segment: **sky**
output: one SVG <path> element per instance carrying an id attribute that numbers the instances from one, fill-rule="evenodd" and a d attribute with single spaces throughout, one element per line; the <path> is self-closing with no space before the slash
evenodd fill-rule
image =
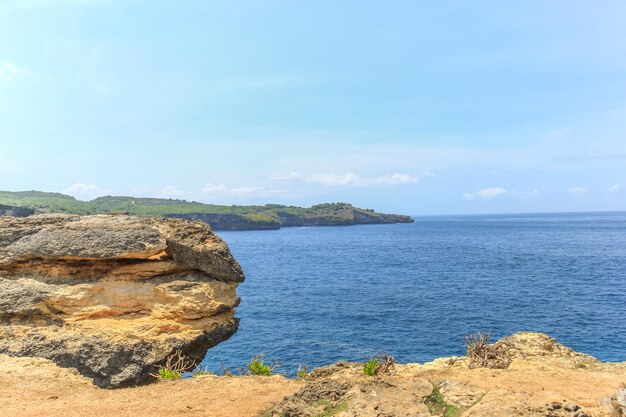
<path id="1" fill-rule="evenodd" d="M 626 210 L 626 3 L 622 1 L 450 1 L 446 2 L 346 0 L 286 1 L 1 0 L 0 5 L 0 189 L 65 192 L 85 201 L 104 194 L 177 198 L 219 204 L 281 203 L 306 206 L 322 202 L 344 201 L 381 211 L 411 214 L 438 214 Z"/>

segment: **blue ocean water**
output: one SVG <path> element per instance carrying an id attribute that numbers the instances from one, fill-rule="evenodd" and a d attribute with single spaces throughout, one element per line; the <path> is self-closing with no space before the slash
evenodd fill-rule
<path id="1" fill-rule="evenodd" d="M 317 366 L 343 360 L 360 361 L 380 351 L 392 354 L 401 362 L 423 362 L 438 357 L 464 353 L 463 336 L 476 331 L 492 329 L 495 339 L 519 331 L 546 332 L 568 346 L 607 361 L 626 361 L 626 212 L 600 213 L 416 217 L 413 224 L 291 228 L 274 231 L 219 232 L 241 264 L 247 277 L 238 290 L 242 301 L 236 312 L 241 321 L 239 331 L 229 340 L 210 350 L 203 364 L 212 369 L 219 369 L 221 361 L 226 368 L 243 368 L 253 354 L 263 352 L 268 360 L 280 362 L 282 372 L 294 372 L 300 363 Z"/>

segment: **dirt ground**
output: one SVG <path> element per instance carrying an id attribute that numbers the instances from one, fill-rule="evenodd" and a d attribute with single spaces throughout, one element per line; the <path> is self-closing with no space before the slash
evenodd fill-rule
<path id="1" fill-rule="evenodd" d="M 0 354 L 0 416 L 23 417 L 78 417 L 89 416 L 106 417 L 167 416 L 242 417 L 253 416 L 273 403 L 302 388 L 301 382 L 280 377 L 224 377 L 204 376 L 192 379 L 170 381 L 134 388 L 107 390 L 96 388 L 86 379 L 69 369 L 60 368 L 50 361 L 36 358 L 10 358 Z"/>
<path id="2" fill-rule="evenodd" d="M 190 379 L 161 382 L 141 387 L 112 390 L 98 389 L 73 369 L 60 368 L 48 360 L 37 358 L 16 358 L 0 355 L 0 416 L 44 416 L 49 417 L 106 416 L 186 416 L 253 417 L 266 410 L 265 415 L 278 416 L 289 410 L 288 415 L 319 415 L 325 406 L 335 410 L 322 415 L 341 417 L 419 416 L 494 417 L 626 417 L 626 363 L 602 363 L 589 356 L 577 353 L 542 334 L 524 333 L 509 338 L 516 355 L 507 369 L 469 368 L 463 359 L 439 359 L 429 363 L 397 365 L 391 374 L 374 377 L 363 376 L 363 364 L 340 363 L 317 369 L 314 376 L 304 380 L 279 377 L 256 377 L 248 376 L 226 377 L 206 376 Z M 439 392 L 442 401 L 449 407 L 454 406 L 455 413 L 434 411 L 428 402 L 435 392 Z M 620 403 L 625 411 L 618 411 Z"/>

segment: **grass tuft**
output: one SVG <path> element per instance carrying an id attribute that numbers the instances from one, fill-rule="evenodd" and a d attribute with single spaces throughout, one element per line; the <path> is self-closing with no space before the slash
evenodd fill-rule
<path id="1" fill-rule="evenodd" d="M 249 375 L 271 376 L 273 372 L 273 368 L 265 363 L 264 359 L 264 355 L 263 353 L 256 355 L 254 355 L 250 362 L 246 366 Z"/>
<path id="2" fill-rule="evenodd" d="M 384 353 L 380 353 L 380 354 L 364 363 L 363 368 L 363 373 L 368 376 L 383 375 L 390 375 L 394 373 L 395 367 L 395 358 L 392 356 Z"/>
<path id="3" fill-rule="evenodd" d="M 433 383 L 433 392 L 429 396 L 425 398 L 425 403 L 428 407 L 431 414 L 436 415 L 442 415 L 445 417 L 455 417 L 459 416 L 462 410 L 457 407 L 446 402 L 441 393 L 438 385 Z"/>
<path id="4" fill-rule="evenodd" d="M 363 373 L 367 376 L 375 376 L 376 374 L 376 370 L 379 366 L 380 364 L 377 359 L 373 358 L 364 363 L 363 368 Z"/>
<path id="5" fill-rule="evenodd" d="M 322 407 L 322 411 L 313 417 L 331 417 L 342 411 L 347 410 L 348 406 L 346 402 L 343 402 L 335 404 L 327 400 L 321 400 L 314 404 L 315 407 Z"/>
<path id="6" fill-rule="evenodd" d="M 306 364 L 300 364 L 297 371 L 297 377 L 300 378 L 306 378 L 311 375 L 308 369 L 308 365 Z"/>
<path id="7" fill-rule="evenodd" d="M 213 375 L 213 373 L 207 369 L 209 368 L 207 367 L 203 368 L 196 368 L 192 373 L 192 378 L 194 378 L 206 375 Z"/>

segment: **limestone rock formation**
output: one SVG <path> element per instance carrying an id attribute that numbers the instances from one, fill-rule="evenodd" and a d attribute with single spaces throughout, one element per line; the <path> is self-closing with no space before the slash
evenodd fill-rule
<path id="1" fill-rule="evenodd" d="M 64 367 L 72 367 L 101 387 L 123 387 L 147 382 L 168 356 L 179 350 L 191 360 L 200 361 L 209 348 L 227 339 L 237 330 L 238 322 L 233 313 L 239 301 L 236 293 L 237 284 L 244 280 L 243 273 L 224 242 L 205 224 L 176 219 L 142 218 L 115 216 L 38 215 L 24 218 L 0 217 L 0 352 L 13 356 L 31 356 L 47 358 Z"/>
<path id="2" fill-rule="evenodd" d="M 487 417 L 621 417 L 626 409 L 626 388 L 621 387 L 626 379 L 626 363 L 603 363 L 591 356 L 580 353 L 559 343 L 553 338 L 541 333 L 520 332 L 497 341 L 507 346 L 513 359 L 507 368 L 468 367 L 466 357 L 441 358 L 425 364 L 396 364 L 389 373 L 373 376 L 364 376 L 363 364 L 342 362 L 315 369 L 307 378 L 307 385 L 267 410 L 263 416 L 278 417 L 285 415 L 308 417 L 331 415 L 338 417 Z"/>

